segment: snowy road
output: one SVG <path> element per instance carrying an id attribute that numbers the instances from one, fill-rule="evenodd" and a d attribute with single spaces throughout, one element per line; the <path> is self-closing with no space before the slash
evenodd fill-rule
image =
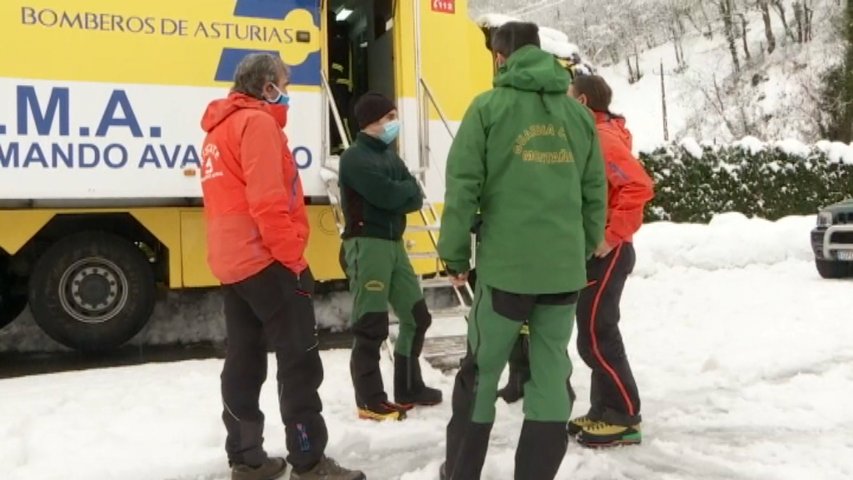
<path id="1" fill-rule="evenodd" d="M 683 261 L 638 264 L 637 274 L 629 280 L 623 306 L 624 334 L 643 398 L 644 445 L 605 452 L 585 451 L 572 443 L 559 474 L 559 479 L 696 479 L 837 480 L 853 478 L 853 319 L 853 281 L 820 280 L 802 251 L 765 258 L 758 255 L 738 268 L 697 267 Z M 224 480 L 229 478 L 224 458 L 218 383 L 221 360 L 203 360 L 35 376 L 0 381 L 0 479 L 34 479 L 199 479 Z M 326 376 L 322 392 L 330 429 L 330 453 L 346 464 L 363 468 L 371 479 L 434 480 L 443 454 L 444 431 L 450 404 L 416 412 L 405 422 L 381 425 L 355 420 L 346 351 L 323 352 Z M 514 448 L 522 419 L 521 406 L 500 403 L 484 479 L 511 479 Z M 271 453 L 282 453 L 284 438 L 278 422 L 272 376 L 262 395 L 267 416 L 266 446 Z M 572 348 L 576 367 L 574 381 L 580 396 L 575 412 L 587 409 L 587 371 Z M 427 381 L 440 385 L 448 398 L 453 378 L 428 369 Z M 669 227 L 647 233 L 643 241 L 670 236 Z M 656 250 L 637 241 L 640 254 L 653 258 Z"/>

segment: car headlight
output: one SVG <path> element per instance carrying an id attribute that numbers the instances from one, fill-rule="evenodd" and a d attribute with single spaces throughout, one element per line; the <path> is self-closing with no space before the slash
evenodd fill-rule
<path id="1" fill-rule="evenodd" d="M 817 226 L 824 227 L 831 226 L 833 222 L 833 214 L 827 211 L 823 211 L 818 213 L 817 220 Z"/>

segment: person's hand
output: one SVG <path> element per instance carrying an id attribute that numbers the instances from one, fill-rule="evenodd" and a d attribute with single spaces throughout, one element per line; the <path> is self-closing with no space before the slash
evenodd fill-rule
<path id="1" fill-rule="evenodd" d="M 602 240 L 602 241 L 594 252 L 594 256 L 598 258 L 603 258 L 607 256 L 611 253 L 615 246 L 611 246 L 606 240 Z"/>
<path id="2" fill-rule="evenodd" d="M 454 287 L 462 287 L 468 282 L 469 272 L 465 272 L 460 274 L 450 275 L 450 279 L 451 283 Z"/>

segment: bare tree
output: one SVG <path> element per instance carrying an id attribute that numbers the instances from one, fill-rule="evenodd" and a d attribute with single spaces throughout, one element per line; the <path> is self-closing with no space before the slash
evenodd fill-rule
<path id="1" fill-rule="evenodd" d="M 804 0 L 803 7 L 804 33 L 804 42 L 810 42 L 812 39 L 812 22 L 814 14 L 814 0 Z"/>
<path id="2" fill-rule="evenodd" d="M 758 5 L 761 11 L 765 30 L 765 34 L 767 41 L 767 52 L 771 54 L 775 51 L 776 45 L 776 40 L 772 28 L 772 26 L 769 5 L 769 0 L 758 0 Z"/>
<path id="3" fill-rule="evenodd" d="M 847 0 L 844 16 L 844 27 L 843 34 L 847 44 L 843 65 L 841 72 L 841 80 L 838 87 L 840 95 L 842 106 L 839 110 L 841 114 L 835 122 L 839 133 L 837 137 L 840 141 L 847 143 L 853 141 L 853 0 Z"/>
<path id="4" fill-rule="evenodd" d="M 706 25 L 707 31 L 705 35 L 708 39 L 713 39 L 713 23 L 705 8 L 705 1 L 699 1 L 699 9 L 702 15 Z"/>
<path id="5" fill-rule="evenodd" d="M 792 41 L 796 41 L 796 39 L 791 28 L 787 21 L 786 10 L 785 6 L 782 0 L 771 0 L 772 4 L 775 8 L 783 24 L 786 34 Z"/>
<path id="6" fill-rule="evenodd" d="M 792 7 L 794 11 L 795 22 L 797 30 L 796 39 L 798 43 L 804 43 L 804 10 L 803 5 L 799 0 L 793 3 Z"/>
<path id="7" fill-rule="evenodd" d="M 751 60 L 751 55 L 749 50 L 748 41 L 748 22 L 744 13 L 739 13 L 738 15 L 741 20 L 741 34 L 745 58 L 747 62 Z"/>
<path id="8" fill-rule="evenodd" d="M 727 39 L 733 62 L 735 72 L 740 73 L 740 62 L 738 56 L 735 37 L 733 17 L 733 0 L 717 0 L 724 26 L 725 35 Z"/>
<path id="9" fill-rule="evenodd" d="M 677 65 L 677 70 L 680 71 L 686 67 L 683 45 L 683 38 L 686 33 L 685 19 L 693 23 L 690 17 L 690 12 L 695 6 L 691 0 L 667 0 L 667 2 L 657 7 L 659 11 L 656 16 L 660 17 L 660 27 L 669 33 L 669 38 L 673 43 Z"/>

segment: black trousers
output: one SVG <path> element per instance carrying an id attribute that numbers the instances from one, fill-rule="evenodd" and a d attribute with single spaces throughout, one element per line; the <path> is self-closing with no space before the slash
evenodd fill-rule
<path id="1" fill-rule="evenodd" d="M 633 270 L 636 259 L 633 244 L 625 242 L 619 245 L 605 258 L 594 258 L 587 263 L 589 285 L 581 292 L 577 310 L 578 350 L 586 365 L 592 369 L 591 380 L 591 409 L 588 415 L 595 420 L 602 420 L 612 424 L 631 426 L 640 422 L 640 400 L 637 386 L 626 353 L 619 327 L 621 297 L 627 277 Z"/>
<path id="2" fill-rule="evenodd" d="M 221 378 L 221 387 L 224 409 L 222 416 L 227 430 L 226 450 L 230 464 L 260 465 L 268 457 L 263 448 L 264 415 L 259 408 L 259 395 L 267 374 L 267 348 L 274 350 L 277 360 L 277 392 L 282 420 L 285 428 L 289 462 L 297 472 L 304 472 L 313 467 L 323 456 L 328 438 L 325 422 L 321 414 L 322 406 L 318 391 L 323 379 L 323 369 L 319 353 L 312 297 L 315 283 L 309 269 L 298 275 L 276 262 L 254 276 L 236 284 L 224 286 L 224 305 L 227 335 L 227 351 Z"/>

